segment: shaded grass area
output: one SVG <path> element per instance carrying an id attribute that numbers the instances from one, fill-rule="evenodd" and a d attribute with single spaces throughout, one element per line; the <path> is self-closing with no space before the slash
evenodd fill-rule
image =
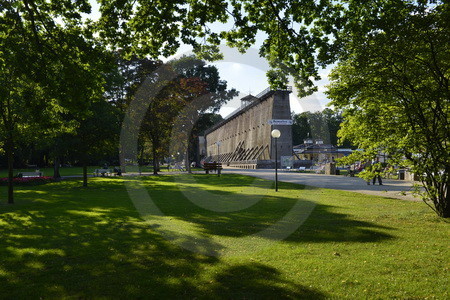
<path id="1" fill-rule="evenodd" d="M 75 175 L 80 176 L 84 173 L 82 167 L 61 167 L 60 170 L 60 175 L 63 176 L 71 176 Z M 43 171 L 44 176 L 53 176 L 54 172 L 53 168 L 38 168 L 42 173 Z M 37 169 L 35 168 L 28 168 L 24 169 L 14 169 L 14 175 L 16 175 L 21 172 L 33 172 Z M 8 175 L 8 170 L 6 169 L 0 169 L 0 178 L 9 176 Z M 93 174 L 94 170 L 102 167 L 94 166 L 89 166 L 87 170 L 89 174 Z"/>
<path id="2" fill-rule="evenodd" d="M 276 194 L 268 181 L 237 175 L 226 174 L 220 177 L 201 175 L 162 176 L 141 178 L 90 178 L 90 187 L 82 189 L 79 179 L 32 187 L 18 187 L 15 206 L 0 204 L 0 298 L 51 298 L 70 297 L 93 298 L 195 298 L 370 298 L 448 298 L 449 253 L 448 242 L 450 224 L 434 216 L 424 204 L 284 183 L 280 183 L 280 191 Z M 149 214 L 133 190 L 140 185 L 161 213 Z M 0 190 L 0 199 L 5 199 L 6 190 L 3 186 Z M 261 234 L 268 228 L 275 229 L 265 234 Z M 284 220 L 285 215 L 293 215 L 291 219 Z M 219 255 L 208 256 L 202 253 Z"/>
<path id="3" fill-rule="evenodd" d="M 60 167 L 60 176 L 83 176 L 83 171 L 82 167 Z M 150 166 L 143 166 L 139 167 L 133 166 L 128 167 L 129 171 L 137 172 L 142 171 L 140 172 L 152 173 L 154 169 Z M 53 176 L 54 172 L 53 168 L 50 167 L 46 168 L 38 168 L 42 173 L 43 171 L 44 176 Z M 34 172 L 37 168 L 25 168 L 23 169 L 14 169 L 14 176 L 21 172 Z M 168 173 L 172 172 L 179 171 L 178 169 L 172 169 L 168 170 L 167 166 L 161 166 L 159 173 Z M 95 169 L 100 169 L 104 167 L 100 166 L 88 166 L 87 171 L 89 175 L 92 175 Z M 7 169 L 0 169 L 0 178 L 8 177 L 8 173 Z M 201 171 L 204 169 L 198 168 L 192 168 L 193 171 Z M 114 169 L 114 166 L 110 166 L 109 169 Z"/>

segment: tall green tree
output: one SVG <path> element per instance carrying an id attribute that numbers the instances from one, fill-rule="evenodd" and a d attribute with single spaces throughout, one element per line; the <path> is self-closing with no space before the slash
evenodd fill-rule
<path id="1" fill-rule="evenodd" d="M 206 64 L 203 60 L 190 56 L 185 56 L 163 64 L 159 61 L 152 61 L 148 59 L 141 59 L 134 57 L 129 60 L 123 59 L 119 60 L 118 76 L 114 76 L 116 80 L 111 82 L 116 85 L 111 91 L 117 91 L 111 99 L 125 110 L 130 117 L 139 115 L 140 111 L 145 110 L 145 115 L 141 121 L 138 139 L 138 153 L 134 153 L 139 157 L 141 162 L 152 158 L 154 174 L 158 174 L 159 166 L 159 161 L 166 156 L 176 153 L 190 153 L 188 145 L 192 145 L 195 133 L 193 129 L 198 120 L 205 113 L 217 112 L 222 104 L 238 94 L 234 89 L 228 89 L 226 81 L 221 80 L 217 68 Z M 117 87 L 117 83 L 124 83 L 124 87 Z M 190 162 L 190 157 L 185 160 Z"/>
<path id="2" fill-rule="evenodd" d="M 59 130 L 65 126 L 49 126 L 50 120 L 64 120 L 64 115 L 70 114 L 75 118 L 81 118 L 90 105 L 89 99 L 101 91 L 102 81 L 101 74 L 94 66 L 103 61 L 103 47 L 95 39 L 90 25 L 82 23 L 82 13 L 90 13 L 90 6 L 87 0 L 74 2 L 69 0 L 57 1 L 32 0 L 12 1 L 2 0 L 0 4 L 0 51 L 1 79 L 0 90 L 1 118 L 0 125 L 3 130 L 4 147 L 8 160 L 8 203 L 14 203 L 12 182 L 14 149 L 18 139 L 25 136 L 31 128 L 36 136 L 49 134 L 53 130 Z"/>
<path id="3" fill-rule="evenodd" d="M 193 56 L 184 56 L 171 62 L 171 65 L 179 76 L 179 82 L 184 86 L 186 103 L 183 110 L 179 115 L 175 130 L 173 132 L 184 133 L 185 138 L 180 140 L 184 142 L 184 149 L 186 165 L 188 172 L 190 172 L 190 162 L 195 158 L 190 155 L 193 151 L 192 147 L 197 144 L 196 125 L 201 120 L 203 115 L 217 113 L 222 105 L 239 94 L 235 89 L 228 89 L 226 81 L 220 79 L 219 71 L 215 66 L 207 65 L 204 61 Z"/>
<path id="4" fill-rule="evenodd" d="M 360 29 L 350 30 L 348 50 L 351 54 L 341 61 L 331 76 L 332 80 L 329 90 L 329 95 L 334 106 L 345 111 L 345 123 L 340 133 L 341 137 L 352 141 L 365 151 L 354 155 L 364 157 L 370 160 L 379 150 L 388 154 L 394 163 L 409 165 L 412 171 L 419 175 L 425 189 L 423 199 L 442 217 L 450 217 L 450 128 L 450 4 L 444 4 L 433 6 L 426 6 L 423 1 L 412 3 L 398 2 L 390 11 L 379 12 L 379 18 L 369 35 L 364 35 Z"/>
<path id="5" fill-rule="evenodd" d="M 88 184 L 87 168 L 88 164 L 94 160 L 98 161 L 107 157 L 111 157 L 119 153 L 118 143 L 119 143 L 120 116 L 118 108 L 100 98 L 92 103 L 89 114 L 80 122 L 74 134 L 66 136 L 69 145 L 72 145 L 70 152 L 80 161 L 83 168 L 83 186 L 87 188 Z"/>

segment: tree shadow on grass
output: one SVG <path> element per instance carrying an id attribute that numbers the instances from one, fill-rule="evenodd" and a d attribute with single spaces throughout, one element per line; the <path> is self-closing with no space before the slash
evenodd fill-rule
<path id="1" fill-rule="evenodd" d="M 296 298 L 305 297 L 324 298 L 320 292 L 283 280 L 277 270 L 261 264 L 243 263 L 236 266 L 229 266 L 216 257 L 209 257 L 184 250 L 159 235 L 140 219 L 123 187 L 98 180 L 89 189 L 81 189 L 70 183 L 53 184 L 41 189 L 48 193 L 35 199 L 41 187 L 22 189 L 16 201 L 31 201 L 28 205 L 6 207 L 0 214 L 0 257 L 0 298 L 61 298 L 66 297 L 89 298 L 240 298 Z M 214 274 L 208 277 L 203 272 Z"/>
<path id="2" fill-rule="evenodd" d="M 300 286 L 286 280 L 282 279 L 279 271 L 271 267 L 257 263 L 232 266 L 214 277 L 216 283 L 211 286 L 211 293 L 221 299 L 228 299 L 227 295 L 232 291 L 235 298 L 242 299 L 326 299 L 326 295 L 314 289 Z"/>
<path id="3" fill-rule="evenodd" d="M 213 190 L 211 186 L 209 191 L 211 199 L 205 200 L 219 202 L 222 196 L 224 202 L 229 201 L 257 203 L 246 209 L 228 212 L 224 212 L 202 209 L 187 199 L 180 186 L 161 186 L 155 185 L 148 190 L 156 204 L 166 216 L 193 223 L 206 235 L 213 235 L 239 238 L 250 235 L 256 235 L 270 228 L 273 232 L 261 236 L 268 238 L 283 239 L 293 242 L 353 242 L 358 243 L 377 242 L 394 238 L 390 233 L 394 229 L 368 221 L 357 219 L 352 215 L 336 212 L 334 206 L 316 203 L 301 197 L 286 197 L 270 194 L 256 194 L 250 195 L 228 192 L 217 188 Z M 190 198 L 195 197 L 197 191 L 189 190 Z M 296 188 L 300 191 L 304 190 L 303 186 L 298 185 Z M 293 215 L 289 218 L 284 219 L 287 214 Z M 198 197 L 205 197 L 199 191 Z M 287 235 L 285 231 L 290 231 Z"/>
<path id="4" fill-rule="evenodd" d="M 167 179 L 171 180 L 175 180 L 175 182 L 184 182 L 195 181 L 196 184 L 201 184 L 213 186 L 230 187 L 240 187 L 240 188 L 260 183 L 266 183 L 265 186 L 269 186 L 272 184 L 266 180 L 260 178 L 243 175 L 235 174 L 229 174 L 218 176 L 214 173 L 210 174 L 197 174 L 189 176 L 185 174 L 175 176 Z M 226 179 L 223 179 L 225 175 Z"/>

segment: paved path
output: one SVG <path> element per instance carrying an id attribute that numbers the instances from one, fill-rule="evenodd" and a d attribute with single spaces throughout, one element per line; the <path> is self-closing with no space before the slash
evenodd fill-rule
<path id="1" fill-rule="evenodd" d="M 278 181 L 295 183 L 318 187 L 356 192 L 360 193 L 394 198 L 415 201 L 421 201 L 421 199 L 412 195 L 412 186 L 413 182 L 409 181 L 383 179 L 383 185 L 368 185 L 363 179 L 356 177 L 350 177 L 330 175 L 303 173 L 284 171 L 278 171 Z M 235 173 L 257 177 L 269 180 L 274 180 L 275 176 L 275 170 L 265 170 L 259 169 L 255 170 L 241 169 L 231 169 L 227 168 L 222 171 L 224 174 L 229 173 Z"/>

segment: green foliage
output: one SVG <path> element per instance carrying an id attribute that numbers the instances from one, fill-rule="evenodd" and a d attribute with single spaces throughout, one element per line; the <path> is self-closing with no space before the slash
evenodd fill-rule
<path id="1" fill-rule="evenodd" d="M 132 1 L 102 0 L 100 9 L 102 16 L 96 25 L 101 37 L 115 48 L 120 47 L 130 57 L 136 54 L 156 59 L 162 55 L 167 57 L 174 54 L 182 42 L 191 46 L 200 58 L 211 60 L 221 58 L 218 47 L 222 40 L 243 52 L 255 43 L 257 34 L 262 33 L 265 39 L 260 49 L 260 54 L 267 59 L 272 69 L 267 75 L 273 88 L 284 88 L 287 83 L 287 74 L 292 75 L 302 95 L 310 94 L 316 90 L 312 79 L 319 79 L 318 67 L 327 65 L 336 59 L 340 43 L 339 30 L 345 25 L 344 5 L 335 1 L 318 1 L 308 0 L 301 3 L 282 0 L 276 1 L 261 0 L 255 1 L 217 1 L 205 3 L 198 1 L 173 0 L 169 1 Z M 232 19 L 233 26 L 225 30 L 214 30 L 213 22 L 224 23 Z"/>
<path id="2" fill-rule="evenodd" d="M 411 165 L 411 170 L 419 175 L 425 187 L 424 200 L 430 201 L 438 214 L 444 217 L 450 217 L 450 194 L 448 193 L 450 165 L 450 90 L 449 86 L 450 52 L 450 6 L 446 4 L 431 6 L 419 3 L 396 2 L 390 5 L 386 4 L 386 9 L 382 11 L 373 7 L 362 7 L 373 12 L 378 19 L 371 24 L 369 34 L 365 33 L 361 27 L 349 27 L 346 31 L 348 38 L 346 49 L 349 55 L 341 61 L 331 76 L 332 81 L 328 93 L 335 107 L 344 110 L 344 123 L 340 132 L 341 138 L 350 140 L 364 150 L 368 159 L 372 158 L 380 151 L 386 153 L 394 164 Z"/>
<path id="3" fill-rule="evenodd" d="M 0 25 L 2 28 L 0 38 L 1 51 L 0 56 L 1 69 L 0 100 L 0 126 L 5 134 L 5 148 L 9 166 L 12 170 L 15 147 L 20 141 L 29 145 L 37 143 L 46 144 L 60 135 L 72 132 L 89 114 L 92 101 L 101 97 L 104 83 L 103 75 L 106 71 L 110 58 L 105 49 L 94 37 L 91 24 L 82 22 L 82 14 L 91 12 L 88 0 L 75 1 L 49 1 L 38 0 L 34 1 L 1 1 Z M 12 203 L 12 184 L 8 196 Z"/>
<path id="4" fill-rule="evenodd" d="M 119 99 L 114 101 L 120 106 L 127 108 L 127 113 L 130 119 L 139 120 L 135 126 L 139 128 L 139 144 L 136 155 L 140 157 L 141 163 L 152 159 L 155 173 L 159 168 L 159 160 L 177 152 L 184 153 L 188 150 L 188 145 L 193 143 L 195 132 L 192 131 L 199 118 L 204 114 L 218 111 L 223 103 L 229 100 L 237 94 L 234 89 L 228 89 L 226 81 L 221 80 L 216 67 L 207 65 L 204 61 L 192 56 L 184 56 L 163 65 L 159 62 L 152 62 L 146 59 L 135 58 L 129 62 L 124 62 L 123 65 L 132 67 L 120 67 L 118 71 L 124 79 L 123 82 L 128 82 L 121 97 L 124 101 Z M 125 106 L 119 104 L 125 102 Z"/>
<path id="5" fill-rule="evenodd" d="M 342 115 L 326 107 L 322 112 L 305 112 L 293 115 L 293 124 L 292 128 L 293 134 L 293 144 L 295 145 L 302 144 L 304 140 L 308 138 L 315 139 L 321 139 L 324 143 L 336 146 L 339 145 L 346 147 L 351 147 L 351 144 L 345 141 L 342 143 L 338 140 L 337 133 L 343 120 Z"/>

